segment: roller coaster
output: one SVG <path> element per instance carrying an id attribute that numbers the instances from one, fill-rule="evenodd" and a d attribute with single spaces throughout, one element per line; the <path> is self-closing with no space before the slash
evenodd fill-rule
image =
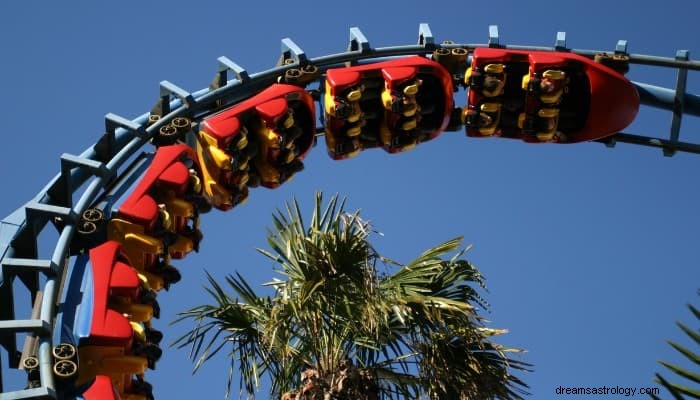
<path id="1" fill-rule="evenodd" d="M 557 33 L 554 47 L 511 46 L 500 43 L 497 26 L 490 26 L 487 44 L 437 43 L 427 24 L 421 24 L 416 45 L 374 48 L 358 28 L 351 28 L 347 52 L 310 59 L 291 39 L 282 39 L 280 59 L 274 68 L 253 75 L 227 57 L 218 58 L 218 68 L 208 88 L 192 93 L 164 80 L 151 111 L 133 120 L 107 113 L 104 134 L 81 155 L 62 154 L 60 173 L 35 197 L 0 222 L 0 342 L 8 359 L 0 367 L 26 371 L 26 388 L 5 392 L 0 372 L 0 399 L 153 399 L 153 393 L 145 372 L 155 369 L 162 352 L 159 344 L 164 335 L 151 322 L 160 315 L 159 293 L 180 281 L 180 271 L 171 263 L 198 249 L 201 240 L 200 215 L 213 209 L 230 210 L 246 201 L 253 187 L 277 188 L 304 169 L 303 160 L 321 135 L 328 153 L 335 161 L 357 156 L 366 149 L 380 148 L 389 153 L 406 152 L 447 132 L 464 130 L 469 138 L 503 137 L 538 144 L 566 144 L 595 141 L 610 147 L 623 143 L 660 148 L 667 157 L 679 152 L 700 153 L 700 144 L 679 140 L 683 115 L 700 116 L 700 97 L 686 92 L 687 72 L 700 69 L 700 62 L 690 60 L 688 51 L 678 51 L 675 58 L 628 54 L 626 41 L 619 41 L 611 52 L 568 49 L 564 32 Z M 651 137 L 622 132 L 637 116 L 640 104 L 671 111 L 672 119 L 667 137 Z M 636 64 L 677 70 L 676 88 L 664 88 L 628 80 L 624 75 Z M 39 258 L 37 238 L 44 229 L 56 229 L 58 236 L 51 258 Z M 18 316 L 14 286 L 17 279 L 31 292 L 30 316 Z M 458 92 L 466 93 L 466 100 L 455 99 Z M 26 339 L 20 348 L 18 334 Z"/>

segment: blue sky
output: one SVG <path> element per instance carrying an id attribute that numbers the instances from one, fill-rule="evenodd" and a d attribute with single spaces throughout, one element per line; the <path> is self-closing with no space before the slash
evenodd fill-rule
<path id="1" fill-rule="evenodd" d="M 700 278 L 698 243 L 700 192 L 697 181 L 700 157 L 683 153 L 666 159 L 659 150 L 620 144 L 614 150 L 595 143 L 571 145 L 529 145 L 518 141 L 467 138 L 462 131 L 443 135 L 407 154 L 391 155 L 375 149 L 345 162 L 330 161 L 322 143 L 307 156 L 306 170 L 278 190 L 254 189 L 247 204 L 227 213 L 213 211 L 204 217 L 202 250 L 178 264 L 185 278 L 160 299 L 164 315 L 154 324 L 165 331 L 167 343 L 188 327 L 167 327 L 175 313 L 208 300 L 201 289 L 205 268 L 218 278 L 237 270 L 254 283 L 266 282 L 273 276 L 271 263 L 253 249 L 265 246 L 265 227 L 270 225 L 272 211 L 294 196 L 308 207 L 316 190 L 347 195 L 351 209 L 359 208 L 385 236 L 376 238 L 377 247 L 388 257 L 407 262 L 422 249 L 461 234 L 473 248 L 467 255 L 487 277 L 492 326 L 510 329 L 503 342 L 528 349 L 523 359 L 534 364 L 535 371 L 524 376 L 536 399 L 557 398 L 556 387 L 650 386 L 657 359 L 678 360 L 664 340 L 681 337 L 673 321 L 692 319 L 683 304 L 695 300 Z M 133 119 L 151 109 L 157 98 L 159 81 L 168 80 L 192 92 L 207 86 L 214 75 L 217 57 L 225 55 L 254 73 L 273 67 L 279 56 L 280 40 L 289 36 L 312 57 L 345 51 L 350 27 L 359 26 L 374 47 L 416 43 L 419 22 L 429 22 L 436 39 L 467 43 L 486 43 L 489 24 L 499 24 L 502 44 L 553 45 L 557 31 L 567 31 L 569 48 L 611 50 L 619 38 L 628 40 L 630 52 L 672 57 L 678 49 L 689 49 L 692 58 L 700 49 L 697 26 L 698 2 L 673 0 L 647 5 L 632 1 L 488 2 L 353 1 L 335 5 L 320 1 L 298 2 L 140 2 L 128 0 L 116 3 L 10 1 L 0 4 L 0 46 L 4 51 L 0 70 L 0 115 L 3 121 L 0 172 L 4 189 L 0 209 L 6 215 L 29 199 L 58 172 L 61 153 L 79 154 L 101 136 L 108 111 Z M 192 378 L 186 351 L 169 349 L 148 379 L 154 384 L 157 398 L 223 397 L 227 366 L 223 358 L 216 359 Z M 644 109 L 627 132 L 666 135 L 671 117 L 668 112 Z M 676 79 L 672 70 L 632 67 L 631 80 L 672 87 Z M 692 141 L 700 126 L 696 118 L 686 117 L 680 137 Z M 689 92 L 700 93 L 697 73 L 689 73 Z M 458 92 L 456 102 L 464 105 L 467 96 Z"/>

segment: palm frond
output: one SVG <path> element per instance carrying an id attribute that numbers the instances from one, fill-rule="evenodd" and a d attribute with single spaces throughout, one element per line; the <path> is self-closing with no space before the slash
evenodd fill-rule
<path id="1" fill-rule="evenodd" d="M 696 388 L 700 387 L 700 374 L 692 371 L 687 368 L 676 365 L 663 361 L 658 362 L 678 377 L 693 383 L 693 388 L 684 383 L 671 382 L 667 380 L 660 374 L 656 373 L 654 381 L 658 383 L 670 393 L 675 399 L 682 400 L 689 398 L 700 399 L 700 390 Z M 695 365 L 700 365 L 700 356 L 693 351 L 672 341 L 667 341 L 671 346 Z M 680 322 L 676 322 L 677 326 L 697 345 L 700 344 L 700 336 L 697 331 L 692 330 Z M 696 308 L 689 304 L 688 308 L 695 317 L 697 321 L 700 321 L 700 314 Z M 652 398 L 657 398 L 653 395 Z"/>
<path id="2" fill-rule="evenodd" d="M 529 364 L 510 358 L 520 350 L 499 346 L 492 340 L 507 331 L 487 327 L 478 311 L 487 309 L 488 304 L 479 292 L 485 291 L 484 278 L 472 264 L 461 258 L 469 248 L 463 248 L 461 238 L 455 238 L 430 248 L 404 266 L 379 254 L 368 240 L 375 229 L 358 212 L 345 211 L 346 200 L 334 195 L 324 206 L 322 193 L 317 193 L 308 226 L 305 222 L 299 204 L 295 198 L 273 214 L 267 238 L 268 248 L 257 250 L 273 262 L 279 275 L 266 284 L 275 290 L 271 297 L 260 297 L 239 273 L 226 276 L 226 289 L 208 273 L 205 289 L 214 301 L 181 313 L 176 322 L 191 321 L 195 326 L 173 343 L 179 347 L 189 347 L 196 370 L 227 346 L 230 360 L 228 388 L 237 370 L 241 391 L 253 395 L 264 375 L 272 380 L 271 395 L 277 397 L 293 392 L 304 398 L 315 399 L 322 395 L 334 398 L 381 399 L 429 397 L 435 399 L 521 399 L 527 386 L 510 371 L 528 371 Z M 377 265 L 383 265 L 387 272 L 378 273 Z"/>

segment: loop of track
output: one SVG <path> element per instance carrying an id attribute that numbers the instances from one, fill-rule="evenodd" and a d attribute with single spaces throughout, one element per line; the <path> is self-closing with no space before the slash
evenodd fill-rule
<path id="1" fill-rule="evenodd" d="M 160 98 L 165 101 L 164 114 L 160 120 L 149 126 L 147 113 L 130 121 L 112 114 L 106 116 L 106 135 L 101 142 L 107 150 L 96 151 L 93 145 L 78 156 L 65 155 L 61 156 L 62 170 L 36 197 L 2 221 L 4 236 L 0 238 L 2 261 L 2 267 L 23 279 L 43 273 L 47 281 L 41 290 L 43 297 L 38 315 L 28 320 L 0 321 L 0 332 L 25 332 L 37 335 L 39 344 L 37 354 L 41 383 L 41 387 L 12 392 L 0 393 L 0 400 L 21 399 L 56 399 L 57 395 L 51 361 L 53 326 L 56 312 L 55 305 L 59 297 L 69 260 L 68 247 L 75 234 L 80 215 L 94 202 L 108 183 L 137 151 L 142 148 L 159 129 L 176 117 L 186 116 L 198 121 L 219 110 L 234 105 L 271 85 L 288 70 L 308 64 L 316 66 L 322 74 L 330 68 L 342 67 L 348 63 L 374 62 L 391 57 L 414 55 L 428 55 L 438 48 L 465 48 L 470 52 L 479 47 L 497 47 L 522 50 L 543 51 L 568 51 L 591 58 L 602 51 L 566 49 L 559 45 L 552 47 L 507 46 L 498 44 L 497 30 L 486 44 L 436 44 L 427 25 L 420 25 L 418 44 L 380 48 L 373 48 L 357 28 L 351 29 L 349 51 L 308 59 L 304 52 L 289 39 L 282 40 L 282 56 L 279 65 L 262 72 L 251 74 L 224 57 L 219 59 L 220 68 L 217 72 L 223 85 L 215 89 L 205 89 L 189 93 L 168 82 L 161 82 Z M 641 83 L 634 83 L 645 105 L 673 110 L 675 99 L 682 98 L 684 103 L 683 114 L 700 116 L 700 96 L 670 89 L 659 88 Z M 601 141 L 609 144 L 619 141 L 700 154 L 700 146 L 671 139 L 648 138 L 629 134 L 619 134 Z M 36 248 L 36 238 L 48 222 L 57 221 L 63 226 L 50 260 L 40 260 L 30 256 Z M 629 54 L 630 64 L 657 66 L 676 69 L 681 73 L 688 70 L 700 70 L 700 62 L 633 54 Z M 86 188 L 75 203 L 71 200 L 74 192 L 86 183 Z M 226 78 L 229 71 L 235 76 L 231 79 Z M 323 127 L 317 127 L 317 135 L 323 131 Z M 12 282 L 8 289 L 11 297 Z"/>

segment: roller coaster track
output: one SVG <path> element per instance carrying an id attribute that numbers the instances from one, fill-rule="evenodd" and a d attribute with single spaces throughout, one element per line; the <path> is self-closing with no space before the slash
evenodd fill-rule
<path id="1" fill-rule="evenodd" d="M 287 71 L 307 65 L 317 66 L 321 77 L 328 69 L 381 61 L 393 57 L 413 55 L 427 56 L 437 49 L 464 48 L 471 53 L 474 49 L 486 47 L 529 51 L 568 52 L 590 58 L 603 51 L 567 49 L 565 33 L 558 33 L 554 47 L 534 47 L 506 45 L 499 42 L 497 26 L 489 27 L 489 42 L 480 44 L 436 43 L 428 25 L 420 24 L 418 44 L 373 49 L 363 34 L 357 27 L 350 30 L 350 40 L 347 52 L 308 59 L 305 52 L 290 39 L 282 39 L 280 59 L 275 68 L 252 74 L 224 56 L 218 59 L 218 67 L 211 87 L 191 93 L 167 81 L 161 81 L 157 104 L 152 111 L 132 120 L 111 114 L 105 116 L 105 132 L 98 142 L 79 155 L 64 154 L 60 157 L 61 170 L 34 198 L 2 220 L 0 224 L 0 343 L 6 351 L 7 368 L 19 368 L 30 350 L 18 348 L 17 334 L 23 334 L 34 341 L 39 383 L 28 389 L 4 392 L 0 372 L 0 400 L 21 399 L 54 399 L 62 397 L 52 369 L 55 324 L 57 304 L 60 300 L 71 258 L 69 251 L 83 214 L 132 161 L 139 150 L 148 145 L 159 129 L 177 117 L 185 117 L 197 122 L 219 110 L 237 104 L 277 82 Z M 700 70 L 700 62 L 690 60 L 688 51 L 678 51 L 675 59 L 627 53 L 626 41 L 619 41 L 611 53 L 628 56 L 630 65 L 646 65 L 677 70 L 676 88 L 665 88 L 634 82 L 641 104 L 671 111 L 672 119 L 667 137 L 651 137 L 622 132 L 597 140 L 612 148 L 617 142 L 661 148 L 667 157 L 677 152 L 700 153 L 700 144 L 679 140 L 682 115 L 700 116 L 700 96 L 686 92 L 687 70 Z M 37 238 L 50 222 L 60 233 L 51 258 L 39 259 Z M 31 293 L 32 315 L 22 318 L 17 317 L 13 285 L 17 277 Z M 149 114 L 162 115 L 158 121 L 149 121 Z M 317 126 L 316 136 L 322 135 L 325 127 Z M 318 89 L 313 97 L 318 104 Z M 0 368 L 6 368 L 4 364 L 0 359 Z"/>

